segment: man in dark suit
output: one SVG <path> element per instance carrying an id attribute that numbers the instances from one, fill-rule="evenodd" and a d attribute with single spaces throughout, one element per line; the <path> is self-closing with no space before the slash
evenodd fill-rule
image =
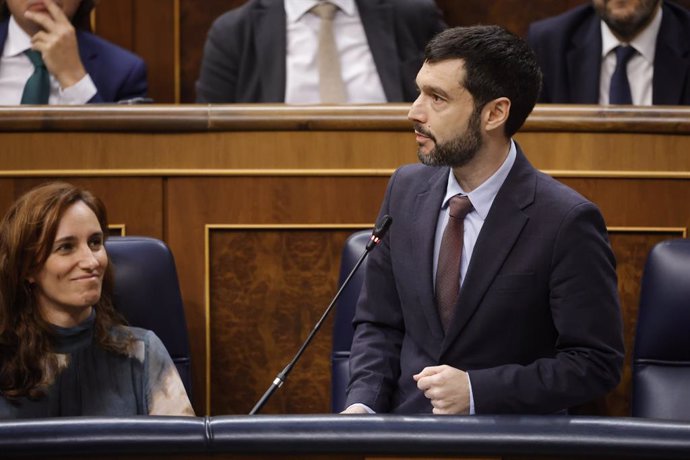
<path id="1" fill-rule="evenodd" d="M 626 67 L 633 105 L 690 105 L 690 12 L 670 1 L 654 0 L 629 0 L 623 1 L 593 0 L 591 4 L 577 7 L 560 15 L 533 23 L 529 28 L 527 40 L 535 52 L 544 75 L 544 84 L 539 102 L 562 103 L 608 104 L 611 78 L 615 71 L 616 62 L 615 49 L 619 46 L 630 45 L 636 50 Z"/>
<path id="2" fill-rule="evenodd" d="M 426 60 L 416 79 L 420 92 L 408 115 L 414 126 L 421 164 L 400 167 L 390 179 L 380 214 L 393 216 L 393 223 L 386 237 L 369 258 L 363 289 L 356 309 L 350 363 L 351 375 L 345 413 L 379 412 L 452 414 L 555 413 L 602 396 L 619 382 L 624 355 L 614 256 L 609 246 L 605 223 L 597 207 L 576 192 L 533 168 L 518 145 L 511 138 L 532 110 L 539 91 L 541 75 L 533 54 L 524 41 L 496 25 L 448 29 L 433 39 L 426 48 Z M 464 218 L 454 203 L 465 203 Z M 453 239 L 459 239 L 460 249 L 453 245 Z"/>
<path id="3" fill-rule="evenodd" d="M 23 100 L 23 89 L 37 66 L 28 57 L 27 50 L 37 50 L 49 74 L 47 101 L 33 103 L 72 104 L 113 102 L 133 100 L 146 97 L 147 91 L 146 66 L 141 58 L 123 49 L 85 31 L 75 29 L 73 23 L 80 23 L 87 19 L 94 6 L 93 0 L 7 0 L 0 3 L 4 20 L 0 24 L 0 48 L 3 52 L 0 68 L 0 103 L 7 105 L 18 104 Z"/>
<path id="4" fill-rule="evenodd" d="M 317 4 L 317 0 L 249 0 L 247 3 L 222 15 L 216 20 L 208 33 L 200 75 L 196 86 L 198 102 L 215 103 L 250 102 L 293 102 L 300 103 L 318 101 L 307 94 L 292 95 L 293 87 L 285 82 L 289 79 L 308 79 L 305 71 L 290 71 L 292 59 L 301 62 L 314 62 L 316 39 L 308 40 L 309 26 L 301 23 L 311 20 L 308 8 Z M 412 101 L 416 96 L 414 77 L 422 62 L 424 46 L 432 36 L 446 27 L 433 0 L 330 0 L 341 8 L 334 19 L 337 34 L 348 39 L 349 43 L 341 45 L 350 51 L 350 63 L 344 54 L 340 56 L 342 71 L 350 71 L 352 77 L 346 102 L 391 102 Z M 373 73 L 374 80 L 360 80 L 356 68 Z M 377 90 L 381 98 L 362 99 L 361 93 Z M 286 8 L 299 11 L 293 15 L 286 13 Z M 304 35 L 299 45 L 293 46 L 298 37 Z M 346 28 L 338 31 L 340 20 Z"/>

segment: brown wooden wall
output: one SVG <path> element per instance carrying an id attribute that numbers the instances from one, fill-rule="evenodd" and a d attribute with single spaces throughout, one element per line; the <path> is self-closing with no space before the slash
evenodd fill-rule
<path id="1" fill-rule="evenodd" d="M 160 103 L 195 102 L 194 84 L 198 76 L 206 34 L 213 20 L 227 10 L 243 4 L 246 0 L 101 0 L 95 14 L 96 33 L 137 53 L 145 59 L 149 67 L 150 96 Z M 557 14 L 589 0 L 503 0 L 497 1 L 475 0 L 436 0 L 449 26 L 481 24 L 498 24 L 524 36 L 528 26 L 533 21 Z M 690 8 L 690 0 L 676 0 L 676 2 Z"/>
<path id="2" fill-rule="evenodd" d="M 373 224 L 390 173 L 402 163 L 416 162 L 416 146 L 406 117 L 407 105 L 393 104 L 380 106 L 298 107 L 264 105 L 37 108 L 0 108 L 0 212 L 29 187 L 48 180 L 63 179 L 91 188 L 107 204 L 111 223 L 122 225 L 127 235 L 148 235 L 164 239 L 175 254 L 191 339 L 194 401 L 198 414 L 246 414 L 305 337 L 336 290 L 340 249 L 347 234 Z M 630 363 L 642 267 L 650 246 L 662 239 L 687 236 L 690 215 L 690 109 L 666 107 L 615 109 L 600 106 L 538 106 L 516 137 L 534 165 L 583 193 L 600 206 L 608 225 L 617 261 L 628 355 L 623 382 L 596 410 L 609 415 L 628 415 L 630 400 Z M 271 414 L 329 412 L 331 322 L 327 323 L 286 384 L 264 409 Z"/>

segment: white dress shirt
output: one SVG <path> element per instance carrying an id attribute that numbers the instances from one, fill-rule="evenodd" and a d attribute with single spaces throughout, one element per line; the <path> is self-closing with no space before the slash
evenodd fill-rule
<path id="1" fill-rule="evenodd" d="M 287 24 L 286 85 L 285 102 L 289 104 L 320 104 L 318 65 L 317 59 L 318 51 L 318 37 L 321 19 L 308 11 L 319 2 L 316 0 L 285 0 L 285 5 Z M 342 74 L 347 96 L 347 103 L 379 103 L 386 102 L 385 95 L 356 5 L 354 0 L 328 0 L 340 8 L 334 16 L 333 25 L 336 46 L 340 54 Z"/>
<path id="2" fill-rule="evenodd" d="M 629 43 L 621 43 L 607 25 L 601 20 L 602 46 L 599 100 L 600 104 L 605 105 L 609 104 L 609 90 L 611 77 L 616 67 L 615 47 L 629 45 L 634 47 L 637 52 L 628 62 L 627 70 L 633 105 L 652 105 L 652 87 L 656 41 L 661 24 L 662 11 L 660 7 L 650 24 L 637 36 Z"/>
<path id="3" fill-rule="evenodd" d="M 31 48 L 31 38 L 17 23 L 12 16 L 9 22 L 7 37 L 0 61 L 0 105 L 20 105 L 25 84 L 34 71 L 34 66 L 24 52 Z M 80 80 L 80 81 L 66 89 L 62 89 L 54 76 L 50 75 L 50 88 L 49 105 L 74 105 L 87 103 L 97 92 L 95 85 L 88 74 Z"/>

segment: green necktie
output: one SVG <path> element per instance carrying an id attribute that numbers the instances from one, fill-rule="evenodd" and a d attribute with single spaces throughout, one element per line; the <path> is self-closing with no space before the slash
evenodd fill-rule
<path id="1" fill-rule="evenodd" d="M 21 104 L 47 104 L 49 100 L 50 90 L 50 80 L 48 71 L 43 60 L 40 52 L 33 50 L 27 50 L 25 53 L 35 67 L 34 72 L 27 81 L 22 95 Z"/>

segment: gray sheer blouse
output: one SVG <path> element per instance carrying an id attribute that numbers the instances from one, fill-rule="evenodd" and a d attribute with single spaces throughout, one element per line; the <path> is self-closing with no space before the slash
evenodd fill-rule
<path id="1" fill-rule="evenodd" d="M 60 370 L 55 376 L 49 378 L 44 397 L 37 400 L 22 398 L 12 401 L 0 397 L 0 418 L 25 418 L 73 416 L 187 415 L 195 415 L 176 368 L 163 344 L 153 332 L 135 327 L 116 326 L 112 333 L 119 337 L 125 337 L 128 332 L 135 339 L 127 355 L 106 351 L 93 341 L 95 313 L 83 323 L 73 328 L 56 328 L 56 349 Z"/>

